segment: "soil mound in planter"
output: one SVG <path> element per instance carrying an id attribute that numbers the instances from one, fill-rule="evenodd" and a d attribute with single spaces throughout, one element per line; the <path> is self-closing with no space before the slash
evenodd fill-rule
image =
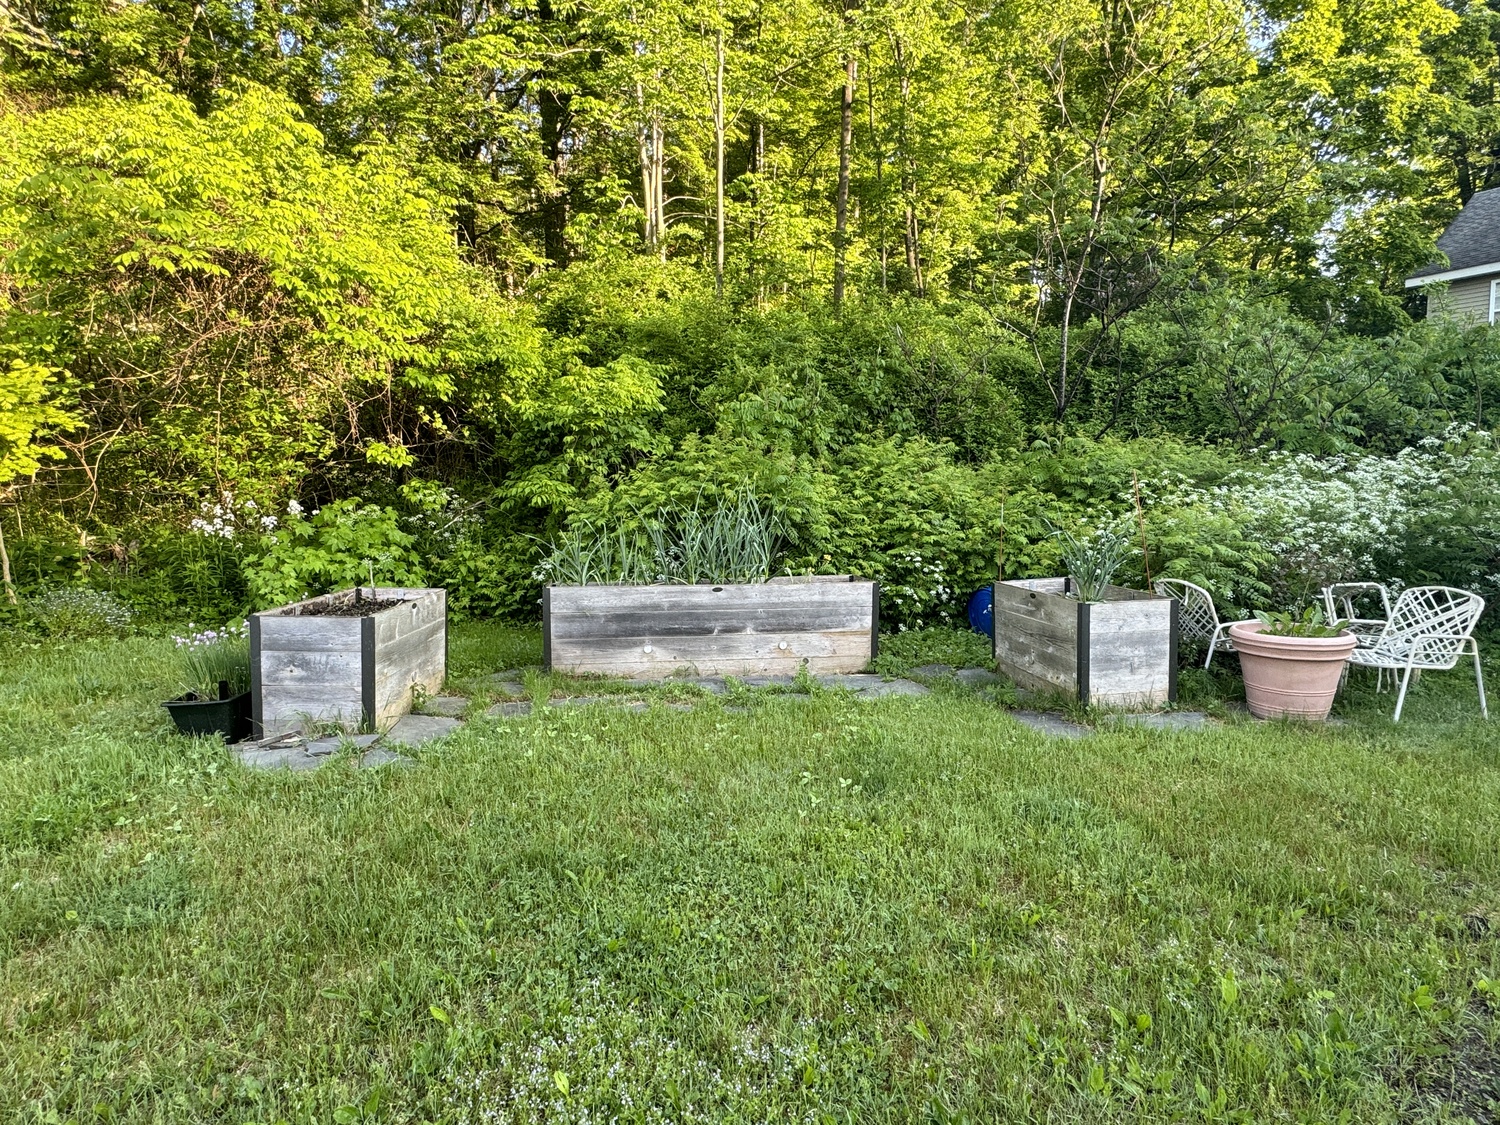
<path id="1" fill-rule="evenodd" d="M 288 615 L 356 618 L 370 616 L 391 608 L 405 604 L 404 599 L 376 599 L 366 598 L 358 601 L 350 599 L 319 604 L 303 605 Z"/>

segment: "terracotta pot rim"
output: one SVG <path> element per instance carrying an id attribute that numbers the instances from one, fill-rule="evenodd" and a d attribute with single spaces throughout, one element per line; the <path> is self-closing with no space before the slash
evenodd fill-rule
<path id="1" fill-rule="evenodd" d="M 1342 627 L 1337 636 L 1278 636 L 1266 632 L 1266 625 L 1259 621 L 1237 621 L 1229 627 L 1230 636 L 1242 636 L 1272 645 L 1309 649 L 1330 648 L 1343 648 L 1351 642 L 1359 643 L 1354 634 Z"/>
<path id="2" fill-rule="evenodd" d="M 1296 659 L 1343 659 L 1357 646 L 1357 638 L 1347 628 L 1334 637 L 1288 637 L 1265 634 L 1265 624 L 1258 621 L 1236 622 L 1228 630 L 1237 647 L 1243 647 L 1255 655 Z"/>

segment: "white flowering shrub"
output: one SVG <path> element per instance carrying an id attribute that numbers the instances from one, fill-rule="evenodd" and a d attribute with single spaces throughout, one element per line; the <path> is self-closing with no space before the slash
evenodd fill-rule
<path id="1" fill-rule="evenodd" d="M 941 556 L 929 557 L 918 549 L 899 549 L 889 553 L 878 577 L 882 582 L 881 595 L 883 611 L 891 613 L 900 628 L 920 628 L 927 625 L 954 624 L 964 607 L 959 603 L 958 592 L 952 587 L 945 560 Z"/>
<path id="2" fill-rule="evenodd" d="M 46 636 L 59 639 L 92 639 L 124 635 L 129 629 L 135 617 L 134 611 L 110 592 L 88 588 L 66 588 L 47 591 L 26 600 L 25 610 L 37 629 Z"/>
<path id="3" fill-rule="evenodd" d="M 1316 597 L 1323 585 L 1338 581 L 1379 580 L 1396 587 L 1426 583 L 1461 585 L 1491 597 L 1500 587 L 1496 564 L 1500 527 L 1500 465 L 1491 434 L 1459 426 L 1442 439 L 1431 439 L 1391 456 L 1356 454 L 1333 457 L 1272 453 L 1262 465 L 1239 469 L 1211 488 L 1179 487 L 1166 501 L 1170 507 L 1159 523 L 1177 531 L 1216 518 L 1230 520 L 1257 548 L 1257 557 L 1245 558 L 1240 587 L 1258 591 L 1276 608 L 1298 605 Z"/>
<path id="4" fill-rule="evenodd" d="M 198 535 L 231 540 L 242 534 L 262 534 L 275 531 L 280 519 L 274 514 L 261 511 L 253 499 L 237 501 L 233 492 L 223 491 L 216 501 L 203 501 L 200 506 L 200 514 L 189 522 L 190 529 Z M 288 513 L 301 513 L 301 506 L 294 500 L 288 505 Z"/>

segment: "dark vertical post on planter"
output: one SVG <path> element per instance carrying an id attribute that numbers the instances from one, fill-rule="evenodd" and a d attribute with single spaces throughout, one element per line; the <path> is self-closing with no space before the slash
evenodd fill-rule
<path id="1" fill-rule="evenodd" d="M 251 737 L 258 739 L 263 737 L 263 705 L 261 663 L 261 622 L 258 616 L 252 614 L 249 620 L 250 673 L 252 709 L 251 714 Z"/>
<path id="2" fill-rule="evenodd" d="M 878 656 L 880 619 L 880 599 L 881 587 L 879 582 L 872 582 L 872 606 L 871 647 L 870 658 L 872 662 Z"/>
<path id="3" fill-rule="evenodd" d="M 376 683 L 376 620 L 374 615 L 361 619 L 361 707 L 363 714 L 361 725 L 364 730 L 374 730 L 377 716 Z"/>
<path id="4" fill-rule="evenodd" d="M 544 656 L 543 664 L 546 671 L 552 672 L 552 639 L 551 616 L 552 588 L 548 586 L 543 588 L 542 595 L 542 601 Z"/>
<path id="5" fill-rule="evenodd" d="M 1178 690 L 1178 665 L 1180 630 L 1180 599 L 1171 598 L 1168 671 L 1168 701 L 1174 704 L 1177 700 Z"/>
<path id="6" fill-rule="evenodd" d="M 1077 635 L 1076 654 L 1077 670 L 1076 674 L 1078 699 L 1084 705 L 1089 704 L 1090 678 L 1090 637 L 1091 603 L 1079 601 L 1077 605 Z"/>

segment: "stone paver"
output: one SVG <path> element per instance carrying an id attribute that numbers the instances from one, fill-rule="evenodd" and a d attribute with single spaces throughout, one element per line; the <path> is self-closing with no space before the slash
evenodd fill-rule
<path id="1" fill-rule="evenodd" d="M 972 687 L 990 686 L 1003 682 L 1001 677 L 993 671 L 981 668 L 965 668 L 956 673 L 957 681 Z"/>
<path id="2" fill-rule="evenodd" d="M 450 717 L 457 717 L 463 715 L 469 704 L 469 700 L 461 696 L 450 696 L 444 695 L 429 698 L 423 702 L 423 710 L 425 714 Z"/>
<path id="3" fill-rule="evenodd" d="M 305 748 L 306 752 L 315 756 L 320 756 L 336 753 L 343 745 L 350 744 L 359 749 L 367 749 L 382 737 L 378 734 L 358 734 L 354 735 L 342 734 L 317 739 L 307 742 Z"/>
<path id="4" fill-rule="evenodd" d="M 525 696 L 525 690 L 522 674 L 518 671 L 512 670 L 496 673 L 485 677 L 483 681 L 488 690 L 500 694 L 511 696 Z"/>
<path id="5" fill-rule="evenodd" d="M 868 699 L 902 695 L 913 696 L 929 694 L 930 689 L 913 681 L 902 679 L 890 679 L 874 674 L 851 674 L 847 675 L 826 675 L 817 677 L 819 683 L 828 689 L 846 689 L 856 693 L 863 699 Z"/>
<path id="6" fill-rule="evenodd" d="M 486 716 L 493 718 L 509 719 L 526 717 L 532 714 L 532 703 L 528 702 L 504 702 L 493 705 L 485 712 Z"/>
<path id="7" fill-rule="evenodd" d="M 614 696 L 588 696 L 568 697 L 549 701 L 549 706 L 555 708 L 588 706 L 596 704 L 611 706 L 638 713 L 649 710 L 650 702 L 637 699 L 630 699 L 618 695 Z"/>
<path id="8" fill-rule="evenodd" d="M 267 770 L 284 768 L 296 772 L 314 770 L 323 764 L 326 757 L 311 755 L 300 745 L 286 747 L 260 748 L 245 748 L 235 752 L 242 764 L 250 768 Z"/>
<path id="9" fill-rule="evenodd" d="M 681 684 L 695 686 L 715 695 L 722 694 L 728 689 L 723 677 L 672 677 L 665 682 L 671 684 Z"/>
<path id="10" fill-rule="evenodd" d="M 386 734 L 384 741 L 389 744 L 400 744 L 417 747 L 450 734 L 462 725 L 458 719 L 448 717 L 410 714 L 402 717 Z"/>
<path id="11" fill-rule="evenodd" d="M 1190 730 L 1204 729 L 1213 725 L 1212 721 L 1203 712 L 1179 711 L 1126 714 L 1119 716 L 1119 721 L 1126 725 L 1151 729 Z"/>
<path id="12" fill-rule="evenodd" d="M 1019 722 L 1050 737 L 1065 738 L 1081 738 L 1093 733 L 1088 729 L 1057 714 L 1028 711 L 1012 711 L 1011 716 Z"/>
<path id="13" fill-rule="evenodd" d="M 954 674 L 954 669 L 952 665 L 937 663 L 915 667 L 909 671 L 911 675 L 927 678 L 943 678 Z"/>
<path id="14" fill-rule="evenodd" d="M 795 675 L 759 675 L 743 677 L 741 681 L 745 686 L 757 688 L 770 687 L 794 687 L 797 679 Z"/>
<path id="15" fill-rule="evenodd" d="M 363 753 L 359 763 L 361 768 L 374 768 L 390 765 L 401 767 L 410 767 L 416 765 L 415 760 L 380 746 L 378 746 Z"/>

